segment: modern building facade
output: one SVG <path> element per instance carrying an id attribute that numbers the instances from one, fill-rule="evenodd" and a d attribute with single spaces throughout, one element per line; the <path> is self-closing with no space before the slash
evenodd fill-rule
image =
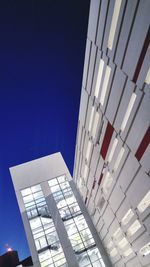
<path id="1" fill-rule="evenodd" d="M 10 168 L 12 178 L 19 206 L 32 258 L 34 267 L 99 267 L 112 266 L 106 253 L 103 247 L 99 237 L 80 195 L 73 181 L 65 163 L 60 153 L 58 153 L 35 160 Z"/>
<path id="2" fill-rule="evenodd" d="M 150 0 L 136 0 L 132 1 L 120 0 L 91 0 L 84 66 L 76 147 L 74 170 L 73 177 L 85 203 L 104 246 L 105 247 L 113 265 L 117 267 L 127 266 L 132 267 L 150 266 L 150 144 L 150 64 Z"/>

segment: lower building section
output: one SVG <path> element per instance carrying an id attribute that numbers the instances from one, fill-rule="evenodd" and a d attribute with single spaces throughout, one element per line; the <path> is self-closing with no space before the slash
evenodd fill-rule
<path id="1" fill-rule="evenodd" d="M 66 167 L 55 174 L 45 176 L 45 170 L 42 174 L 40 170 L 40 180 L 35 177 L 38 174 L 40 166 L 48 164 L 47 157 L 41 159 L 41 161 L 37 160 L 39 164 L 35 168 L 34 164 L 36 160 L 28 163 L 25 173 L 31 172 L 33 175 L 32 180 L 24 186 L 24 165 L 22 169 L 21 166 L 15 167 L 15 172 L 18 171 L 20 178 L 19 185 L 14 184 L 16 189 L 16 193 L 21 212 L 30 249 L 34 264 L 37 267 L 100 267 L 111 266 L 109 260 L 87 211 L 86 208 Z M 55 155 L 57 159 L 63 160 L 60 154 Z M 50 164 L 54 171 L 53 159 Z M 56 168 L 59 169 L 59 163 Z M 12 177 L 14 177 L 13 171 L 12 173 Z"/>

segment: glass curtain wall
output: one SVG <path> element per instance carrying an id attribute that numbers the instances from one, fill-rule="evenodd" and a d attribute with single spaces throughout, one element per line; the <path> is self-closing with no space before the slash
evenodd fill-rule
<path id="1" fill-rule="evenodd" d="M 56 230 L 52 219 L 49 211 L 40 185 L 39 184 L 25 189 L 21 191 L 22 196 L 31 229 L 39 259 L 41 267 L 68 267 L 65 256 L 62 249 Z"/>
<path id="2" fill-rule="evenodd" d="M 90 230 L 86 222 L 75 197 L 68 180 L 66 176 L 65 175 L 52 179 L 48 181 L 51 191 L 55 200 L 61 217 L 67 232 L 69 239 L 71 243 L 76 256 L 80 267 L 105 267 L 103 260 L 99 251 L 96 245 Z"/>

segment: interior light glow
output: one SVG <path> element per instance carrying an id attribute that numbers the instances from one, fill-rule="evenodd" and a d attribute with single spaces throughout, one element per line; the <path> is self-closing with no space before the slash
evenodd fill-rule
<path id="1" fill-rule="evenodd" d="M 103 189 L 105 193 L 106 195 L 108 191 L 111 186 L 113 179 L 110 174 L 110 172 L 107 172 L 107 173 L 104 179 L 103 185 Z"/>
<path id="2" fill-rule="evenodd" d="M 85 180 L 86 180 L 88 172 L 88 167 L 89 166 L 85 165 L 84 172 L 83 176 Z"/>
<path id="3" fill-rule="evenodd" d="M 133 93 L 130 99 L 126 112 L 121 125 L 121 128 L 120 128 L 122 132 L 123 132 L 125 128 L 130 115 L 135 102 L 136 98 L 137 97 L 135 93 Z"/>
<path id="4" fill-rule="evenodd" d="M 125 151 L 124 147 L 122 147 L 119 153 L 114 166 L 114 170 L 115 172 L 118 168 L 120 163 Z"/>
<path id="5" fill-rule="evenodd" d="M 96 98 L 98 98 L 100 86 L 101 85 L 101 81 L 103 72 L 104 64 L 104 62 L 101 58 L 99 65 L 99 67 L 97 77 L 95 89 L 95 94 L 94 94 Z"/>
<path id="6" fill-rule="evenodd" d="M 123 235 L 121 228 L 119 227 L 115 232 L 113 235 L 113 238 L 116 240 L 122 237 Z"/>
<path id="7" fill-rule="evenodd" d="M 109 80 L 111 72 L 111 68 L 108 66 L 107 65 L 105 75 L 102 87 L 102 89 L 100 97 L 100 102 L 102 106 L 103 106 L 107 90 Z"/>
<path id="8" fill-rule="evenodd" d="M 108 157 L 108 162 L 110 163 L 114 154 L 116 147 L 118 143 L 118 139 L 116 138 L 115 138 L 113 143 L 112 146 L 111 150 Z"/>
<path id="9" fill-rule="evenodd" d="M 130 208 L 122 219 L 121 221 L 122 225 L 126 225 L 131 219 L 134 215 L 133 211 L 132 211 Z"/>
<path id="10" fill-rule="evenodd" d="M 97 111 L 95 115 L 92 131 L 92 133 L 93 139 L 95 137 L 97 129 L 99 118 L 99 114 Z"/>
<path id="11" fill-rule="evenodd" d="M 118 20 L 121 4 L 122 0 L 116 0 L 115 2 L 113 14 L 110 28 L 109 36 L 108 41 L 108 45 L 107 45 L 110 50 L 112 50 L 114 38 L 116 30 Z"/>
<path id="12" fill-rule="evenodd" d="M 124 252 L 124 256 L 127 257 L 132 253 L 133 253 L 132 249 L 130 248 L 128 249 Z"/>
<path id="13" fill-rule="evenodd" d="M 141 225 L 139 221 L 138 220 L 134 220 L 136 221 L 128 228 L 127 233 L 128 236 L 131 236 L 137 232 L 141 227 Z"/>
<path id="14" fill-rule="evenodd" d="M 118 244 L 118 245 L 122 250 L 128 243 L 128 242 L 126 238 L 124 237 Z"/>
<path id="15" fill-rule="evenodd" d="M 91 149 L 92 144 L 90 140 L 88 143 L 86 154 L 86 160 L 88 161 Z"/>
<path id="16" fill-rule="evenodd" d="M 115 248 L 111 250 L 110 255 L 111 257 L 115 257 L 117 254 L 118 253 L 116 248 Z"/>
<path id="17" fill-rule="evenodd" d="M 150 67 L 147 73 L 146 80 L 145 78 L 145 83 L 149 85 L 150 83 Z"/>
<path id="18" fill-rule="evenodd" d="M 94 106 L 92 106 L 92 108 L 89 122 L 89 128 L 88 129 L 90 133 L 92 125 L 94 113 Z"/>
<path id="19" fill-rule="evenodd" d="M 146 209 L 150 204 L 150 189 L 148 192 L 140 202 L 137 207 L 137 209 L 138 209 L 140 213 L 144 212 Z"/>
<path id="20" fill-rule="evenodd" d="M 142 256 L 148 256 L 146 255 L 150 254 L 150 242 L 148 243 L 140 249 L 140 254 L 142 254 Z"/>
<path id="21" fill-rule="evenodd" d="M 79 189 L 80 188 L 81 188 L 85 186 L 85 183 L 83 178 L 80 178 L 78 182 Z"/>

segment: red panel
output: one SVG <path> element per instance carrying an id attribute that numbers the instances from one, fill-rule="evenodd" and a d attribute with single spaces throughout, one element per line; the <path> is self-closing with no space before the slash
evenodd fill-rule
<path id="1" fill-rule="evenodd" d="M 108 122 L 108 123 L 105 134 L 103 142 L 100 153 L 102 156 L 104 160 L 105 160 L 105 159 L 108 149 L 112 136 L 114 129 L 112 125 Z"/>
<path id="2" fill-rule="evenodd" d="M 149 29 L 146 36 L 142 50 L 137 64 L 134 75 L 133 80 L 133 82 L 137 83 L 136 82 L 137 80 L 142 66 L 144 59 L 145 56 L 150 42 L 150 29 Z"/>
<path id="3" fill-rule="evenodd" d="M 138 148 L 136 152 L 135 156 L 140 162 L 140 160 L 142 157 L 144 153 L 150 142 L 150 127 L 149 127 L 142 140 L 139 147 Z"/>
<path id="4" fill-rule="evenodd" d="M 98 185 L 100 185 L 103 177 L 103 173 L 101 173 L 98 183 Z"/>

